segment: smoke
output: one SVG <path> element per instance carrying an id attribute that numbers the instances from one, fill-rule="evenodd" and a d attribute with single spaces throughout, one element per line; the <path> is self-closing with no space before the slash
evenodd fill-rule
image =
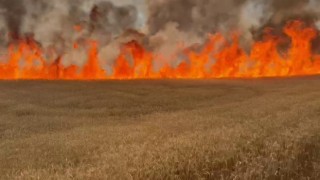
<path id="1" fill-rule="evenodd" d="M 167 28 L 167 23 L 175 23 L 177 30 L 187 33 L 191 33 L 196 36 L 203 37 L 210 33 L 220 31 L 224 33 L 235 30 L 242 31 L 246 33 L 253 29 L 259 29 L 269 24 L 278 25 L 284 21 L 293 17 L 308 17 L 315 21 L 319 19 L 319 2 L 315 0 L 226 0 L 222 1 L 218 0 L 123 0 L 93 0 L 89 1 L 85 0 L 70 0 L 66 1 L 56 0 L 0 0 L 1 25 L 0 30 L 9 32 L 13 35 L 18 35 L 33 34 L 36 40 L 45 46 L 52 44 L 58 39 L 62 39 L 67 41 L 79 38 L 79 34 L 75 35 L 72 27 L 78 24 L 83 26 L 86 31 L 81 34 L 83 36 L 93 37 L 96 39 L 110 39 L 104 41 L 109 41 L 123 32 L 128 29 L 136 29 L 152 36 Z"/>
<path id="2" fill-rule="evenodd" d="M 45 49 L 55 49 L 55 58 L 62 57 L 67 60 L 66 64 L 75 64 L 80 65 L 85 61 L 84 54 L 88 49 L 84 42 L 89 39 L 97 41 L 100 45 L 99 56 L 105 63 L 112 63 L 120 51 L 121 44 L 142 38 L 136 31 L 142 32 L 146 40 L 144 46 L 158 54 L 158 64 L 163 64 L 162 59 L 176 59 L 173 63 L 179 61 L 178 54 L 181 49 L 205 42 L 208 35 L 217 32 L 221 32 L 227 37 L 232 31 L 238 31 L 242 35 L 240 41 L 243 47 L 248 49 L 252 41 L 257 38 L 266 26 L 281 27 L 288 20 L 295 18 L 301 18 L 313 24 L 320 30 L 320 2 L 315 0 L 197 0 L 89 0 L 8 0 L 0 0 L 0 41 L 3 46 L 18 38 L 31 37 Z M 73 48 L 74 41 L 84 46 L 78 49 Z M 10 36 L 6 36 L 9 32 Z"/>
<path id="3" fill-rule="evenodd" d="M 155 62 L 157 67 L 168 63 L 174 65 L 180 62 L 179 54 L 182 54 L 183 48 L 176 46 L 183 44 L 184 48 L 192 47 L 196 44 L 202 44 L 206 41 L 208 34 L 213 34 L 217 32 L 222 33 L 227 39 L 231 38 L 230 34 L 236 32 L 240 34 L 240 44 L 246 51 L 250 51 L 252 43 L 261 38 L 265 28 L 270 26 L 274 28 L 275 33 L 282 36 L 282 29 L 284 25 L 288 20 L 301 19 L 310 24 L 314 25 L 320 30 L 320 2 L 317 0 L 223 0 L 153 0 L 147 1 L 149 18 L 147 23 L 150 40 L 149 45 L 156 56 Z"/>
<path id="4" fill-rule="evenodd" d="M 135 23 L 138 17 L 137 9 L 133 5 L 115 6 L 112 2 L 106 1 L 97 1 L 75 0 L 66 1 L 54 0 L 50 1 L 44 0 L 25 0 L 24 2 L 26 10 L 26 13 L 21 21 L 20 25 L 22 28 L 22 34 L 31 33 L 35 34 L 35 39 L 45 46 L 47 46 L 53 43 L 58 39 L 61 39 L 67 42 L 81 37 L 79 33 L 75 33 L 73 27 L 78 25 L 85 30 L 80 34 L 87 38 L 88 37 L 99 40 L 104 40 L 118 35 L 129 28 L 136 28 Z"/>
<path id="5" fill-rule="evenodd" d="M 179 24 L 171 22 L 173 23 L 167 23 L 164 29 L 158 32 L 154 35 L 149 38 L 149 43 L 153 52 L 154 52 L 155 56 L 155 65 L 154 63 L 155 69 L 157 69 L 166 64 L 170 64 L 173 66 L 177 65 L 181 61 L 180 57 L 181 55 L 180 53 L 186 48 L 195 44 L 200 44 L 203 40 L 193 34 L 186 32 L 182 32 L 178 30 L 178 25 Z"/>
<path id="6" fill-rule="evenodd" d="M 44 51 L 47 49 L 55 49 L 55 54 L 52 59 L 55 59 L 63 56 L 69 61 L 64 64 L 74 64 L 81 65 L 85 62 L 84 54 L 87 50 L 86 45 L 83 41 L 90 40 L 94 40 L 98 42 L 101 47 L 109 46 L 113 48 L 117 48 L 121 45 L 112 41 L 129 29 L 141 29 L 145 28 L 146 17 L 144 13 L 146 12 L 145 3 L 141 4 L 142 0 L 138 2 L 131 0 L 124 0 L 120 2 L 116 0 L 94 0 L 90 1 L 84 0 L 70 0 L 66 1 L 56 0 L 0 0 L 0 22 L 1 44 L 6 45 L 14 40 L 22 38 L 31 37 L 43 47 Z M 82 44 L 85 48 L 74 49 L 72 44 L 75 42 Z M 102 59 L 107 59 L 107 56 Z"/>
<path id="7" fill-rule="evenodd" d="M 222 1 L 218 0 L 154 0 L 148 2 L 150 14 L 148 23 L 151 34 L 155 34 L 160 30 L 165 28 L 168 22 L 174 22 L 178 24 L 179 30 L 191 32 L 200 35 L 204 35 L 207 33 L 218 31 L 228 31 L 236 29 L 245 30 L 252 29 L 258 29 L 269 23 L 269 24 L 278 25 L 282 23 L 286 20 L 295 17 L 305 17 L 318 18 L 320 13 L 319 6 L 319 2 L 316 0 L 240 0 L 226 0 Z"/>
<path id="8" fill-rule="evenodd" d="M 6 22 L 7 27 L 13 38 L 19 38 L 17 37 L 20 33 L 20 26 L 22 22 L 22 18 L 25 13 L 25 9 L 23 5 L 23 1 L 21 0 L 15 0 L 11 1 L 5 0 L 1 0 L 0 2 L 1 12 Z"/>
<path id="9" fill-rule="evenodd" d="M 253 36 L 253 32 L 257 29 L 258 29 L 269 20 L 272 14 L 270 4 L 270 2 L 264 2 L 264 0 L 253 0 L 249 1 L 246 1 L 242 6 L 240 12 L 238 24 L 239 30 L 241 31 L 242 35 L 241 43 L 243 47 L 247 50 L 250 49 L 251 44 L 254 38 Z"/>
<path id="10" fill-rule="evenodd" d="M 153 1 L 149 1 L 149 14 L 150 14 L 148 22 L 149 28 L 151 34 L 155 34 L 159 29 L 165 28 L 168 22 L 174 22 L 178 24 L 179 30 L 184 31 L 192 32 L 201 35 L 219 30 L 220 29 L 231 29 L 236 23 L 237 18 L 236 18 L 239 14 L 240 8 L 237 8 L 245 1 L 224 0 L 226 1 L 212 0 L 157 0 Z"/>

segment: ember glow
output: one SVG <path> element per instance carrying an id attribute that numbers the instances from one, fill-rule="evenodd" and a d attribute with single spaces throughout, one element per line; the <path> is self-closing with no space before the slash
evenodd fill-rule
<path id="1" fill-rule="evenodd" d="M 156 70 L 154 66 L 155 59 L 159 59 L 161 55 L 149 51 L 136 41 L 131 41 L 122 45 L 118 58 L 112 63 L 112 68 L 105 68 L 101 62 L 106 61 L 103 59 L 99 59 L 99 43 L 88 39 L 85 43 L 86 49 L 86 62 L 83 66 L 69 65 L 63 65 L 64 57 L 52 58 L 48 55 L 50 51 L 55 49 L 42 49 L 40 45 L 31 40 L 21 40 L 10 45 L 9 46 L 6 53 L 0 58 L 0 79 L 6 80 L 27 79 L 66 80 L 92 80 L 115 79 L 159 79 L 163 78 L 172 79 L 198 79 L 221 78 L 247 78 L 270 77 L 281 77 L 320 74 L 320 55 L 312 51 L 312 41 L 319 36 L 318 31 L 313 27 L 305 25 L 302 21 L 289 21 L 283 29 L 284 35 L 290 40 L 289 45 L 285 50 L 279 48 L 283 38 L 272 34 L 270 30 L 266 29 L 262 39 L 253 43 L 250 51 L 245 51 L 240 45 L 239 38 L 242 34 L 236 33 L 226 37 L 219 33 L 213 34 L 201 49 L 195 50 L 191 48 L 185 48 L 182 52 L 183 56 L 179 64 L 173 64 L 167 63 Z M 73 48 L 77 49 L 84 44 L 73 43 Z M 82 27 L 77 27 L 76 30 L 80 31 Z"/>

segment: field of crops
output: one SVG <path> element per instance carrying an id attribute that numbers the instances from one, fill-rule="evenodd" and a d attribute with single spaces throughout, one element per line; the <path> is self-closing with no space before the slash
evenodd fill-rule
<path id="1" fill-rule="evenodd" d="M 306 77 L 301 78 L 245 80 L 165 80 L 107 81 L 86 82 L 74 81 L 0 81 L 0 179 L 202 179 L 281 179 L 320 178 L 320 77 Z"/>

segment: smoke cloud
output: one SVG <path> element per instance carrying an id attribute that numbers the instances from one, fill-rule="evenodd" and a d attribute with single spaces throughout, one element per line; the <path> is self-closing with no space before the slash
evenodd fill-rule
<path id="1" fill-rule="evenodd" d="M 179 60 L 177 56 L 179 49 L 175 46 L 188 47 L 204 42 L 209 34 L 220 32 L 227 35 L 234 31 L 238 31 L 242 35 L 241 43 L 244 47 L 249 46 L 253 39 L 256 39 L 266 26 L 280 27 L 288 20 L 294 18 L 300 18 L 314 24 L 320 30 L 320 2 L 315 0 L 197 0 L 83 0 L 0 0 L 0 38 L 2 47 L 18 38 L 31 37 L 45 49 L 55 49 L 57 58 L 63 56 L 68 58 L 66 64 L 81 64 L 85 59 L 83 53 L 87 50 L 85 46 L 76 50 L 72 48 L 74 42 L 81 44 L 88 39 L 95 40 L 100 44 L 99 57 L 106 63 L 112 63 L 119 52 L 120 45 L 127 41 L 143 39 L 144 46 L 167 59 L 174 57 Z M 157 62 L 161 63 L 160 56 Z"/>
<path id="2" fill-rule="evenodd" d="M 87 50 L 86 48 L 74 50 L 73 45 L 74 42 L 82 43 L 88 39 L 97 41 L 101 47 L 109 46 L 113 48 L 117 48 L 121 45 L 112 41 L 129 29 L 142 29 L 145 25 L 146 19 L 144 13 L 146 8 L 140 2 L 136 3 L 132 0 L 117 1 L 101 0 L 94 0 L 90 1 L 84 0 L 67 0 L 69 1 L 53 0 L 0 0 L 0 25 L 1 41 L 2 45 L 6 45 L 16 39 L 30 37 L 36 41 L 45 49 L 55 49 L 55 54 L 53 59 L 65 56 L 67 60 L 66 64 L 74 64 L 81 65 L 85 60 L 84 54 Z M 102 59 L 108 59 L 107 56 Z"/>
<path id="3" fill-rule="evenodd" d="M 179 30 L 192 32 L 200 35 L 204 35 L 207 33 L 218 31 L 228 31 L 236 29 L 247 30 L 251 28 L 258 29 L 267 24 L 279 25 L 284 21 L 291 18 L 300 17 L 300 18 L 309 17 L 316 20 L 320 15 L 319 2 L 315 0 L 233 0 L 227 0 L 223 1 L 217 0 L 155 0 L 148 2 L 150 12 L 150 15 L 148 23 L 151 34 L 154 34 L 165 27 L 168 22 L 174 22 L 178 24 Z"/>
<path id="4" fill-rule="evenodd" d="M 320 16 L 319 1 L 315 0 L 226 0 L 222 1 L 218 0 L 154 0 L 148 1 L 149 15 L 148 24 L 150 36 L 155 35 L 160 32 L 163 34 L 168 24 L 174 23 L 177 30 L 183 34 L 187 34 L 192 37 L 205 40 L 208 33 L 213 33 L 218 32 L 222 33 L 228 37 L 232 31 L 236 31 L 240 32 L 241 36 L 240 42 L 245 49 L 249 49 L 252 40 L 260 38 L 264 28 L 268 26 L 275 27 L 280 32 L 285 22 L 291 19 L 302 19 L 309 23 L 316 24 L 318 28 L 320 27 L 319 18 Z M 181 37 L 175 36 L 166 40 L 169 42 L 161 44 L 170 44 L 170 40 L 172 43 Z M 188 44 L 188 38 L 186 38 L 186 44 Z"/>

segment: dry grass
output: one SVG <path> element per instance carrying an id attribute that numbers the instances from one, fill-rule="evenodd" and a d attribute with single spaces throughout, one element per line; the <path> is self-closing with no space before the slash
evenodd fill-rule
<path id="1" fill-rule="evenodd" d="M 18 82 L 0 82 L 0 179 L 320 179 L 320 78 L 316 77 L 307 78 L 250 80 L 177 81 L 159 81 L 55 82 Z"/>

